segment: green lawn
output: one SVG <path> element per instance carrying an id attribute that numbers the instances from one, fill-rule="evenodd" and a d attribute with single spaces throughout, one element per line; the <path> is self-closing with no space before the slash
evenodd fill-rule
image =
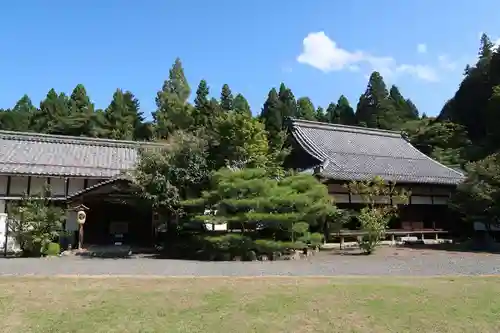
<path id="1" fill-rule="evenodd" d="M 78 278 L 69 277 L 47 278 L 27 277 L 23 278 L 5 277 L 0 279 L 0 332 L 64 332 L 134 332 L 205 332 L 259 332 L 371 332 L 441 332 L 500 332 L 500 278 L 490 277 L 431 278 L 390 278 L 374 277 L 346 278 L 119 278 L 108 277 Z"/>

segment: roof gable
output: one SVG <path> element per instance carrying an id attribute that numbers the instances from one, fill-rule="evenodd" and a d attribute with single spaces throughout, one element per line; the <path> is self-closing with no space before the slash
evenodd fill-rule
<path id="1" fill-rule="evenodd" d="M 149 146 L 158 146 L 158 144 L 129 141 L 55 135 L 32 133 L 23 133 L 7 131 L 0 131 L 0 173 L 63 176 L 74 176 L 89 177 L 110 178 L 124 171 L 133 169 L 137 161 L 138 155 L 138 148 L 144 145 Z"/>
<path id="2" fill-rule="evenodd" d="M 293 136 L 302 149 L 317 160 L 322 166 L 321 174 L 328 178 L 343 180 L 365 180 L 376 176 L 380 176 L 389 181 L 412 183 L 458 184 L 464 179 L 463 174 L 441 164 L 422 153 L 403 138 L 399 132 L 342 125 L 337 125 L 308 121 L 291 119 L 291 131 Z"/>

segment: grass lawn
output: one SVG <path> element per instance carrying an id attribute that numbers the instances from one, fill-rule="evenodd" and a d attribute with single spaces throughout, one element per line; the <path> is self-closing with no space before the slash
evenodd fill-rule
<path id="1" fill-rule="evenodd" d="M 328 278 L 166 278 L 62 277 L 46 278 L 24 277 L 0 277 L 0 332 L 93 332 L 134 332 L 202 332 L 206 333 L 217 332 L 274 332 L 371 332 L 441 332 L 500 332 L 500 278 L 490 277 L 432 278 L 384 278 L 380 277 Z"/>

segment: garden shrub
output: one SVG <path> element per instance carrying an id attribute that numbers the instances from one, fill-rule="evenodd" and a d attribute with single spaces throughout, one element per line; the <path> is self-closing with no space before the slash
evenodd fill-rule
<path id="1" fill-rule="evenodd" d="M 43 250 L 43 254 L 46 256 L 58 256 L 60 253 L 60 244 L 58 243 L 51 242 L 46 245 Z"/>

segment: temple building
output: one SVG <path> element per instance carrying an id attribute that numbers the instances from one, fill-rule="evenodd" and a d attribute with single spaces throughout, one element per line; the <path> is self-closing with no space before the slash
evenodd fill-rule
<path id="1" fill-rule="evenodd" d="M 460 172 L 444 165 L 425 155 L 407 141 L 400 132 L 290 119 L 290 143 L 293 151 L 285 163 L 290 167 L 316 175 L 327 185 L 339 208 L 361 208 L 363 202 L 361 196 L 352 194 L 343 184 L 350 181 L 370 180 L 379 175 L 386 181 L 394 183 L 396 187 L 403 187 L 411 192 L 408 204 L 400 207 L 399 219 L 391 223 L 389 229 L 396 229 L 417 231 L 449 230 L 454 222 L 449 213 L 448 202 L 451 194 L 459 183 L 464 180 L 464 175 Z M 379 198 L 387 201 L 391 198 Z"/>

